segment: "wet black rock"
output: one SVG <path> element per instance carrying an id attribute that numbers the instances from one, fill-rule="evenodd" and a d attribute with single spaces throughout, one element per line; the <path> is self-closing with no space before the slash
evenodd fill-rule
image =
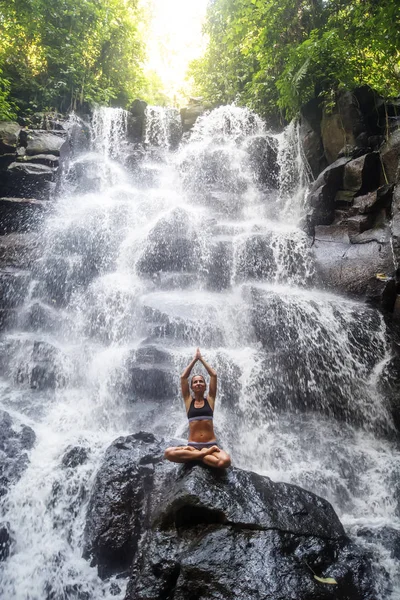
<path id="1" fill-rule="evenodd" d="M 145 399 L 159 400 L 174 397 L 177 392 L 176 378 L 173 375 L 172 357 L 169 353 L 153 345 L 144 345 L 136 350 L 132 351 L 126 358 L 121 371 L 118 376 L 116 383 L 116 387 L 123 393 L 129 396 L 129 400 L 132 402 Z"/>
<path id="2" fill-rule="evenodd" d="M 67 133 L 63 130 L 55 132 L 42 131 L 38 130 L 34 130 L 30 131 L 24 131 L 24 137 L 20 136 L 22 144 L 26 147 L 26 155 L 52 154 L 58 156 L 60 155 L 60 150 L 66 139 Z"/>
<path id="3" fill-rule="evenodd" d="M 0 171 L 0 183 L 3 195 L 8 197 L 23 198 L 36 198 L 39 200 L 49 200 L 51 193 L 54 188 L 54 169 L 44 164 L 28 163 L 12 162 L 5 171 Z"/>
<path id="4" fill-rule="evenodd" d="M 40 390 L 52 390 L 65 386 L 69 379 L 71 364 L 68 358 L 58 348 L 47 342 L 39 340 L 32 342 L 26 346 L 23 358 L 19 357 L 19 361 L 15 378 L 17 384 L 24 385 L 28 385 L 31 389 Z"/>
<path id="5" fill-rule="evenodd" d="M 357 531 L 357 536 L 364 539 L 370 543 L 376 543 L 383 546 L 387 550 L 390 552 L 390 557 L 395 559 L 400 560 L 400 531 L 390 527 L 384 526 L 386 527 L 372 528 L 363 527 Z"/>
<path id="6" fill-rule="evenodd" d="M 377 188 L 379 184 L 379 174 L 380 160 L 378 152 L 373 152 L 352 160 L 345 165 L 344 179 L 343 183 L 346 190 L 353 190 L 358 194 L 362 194 Z"/>
<path id="7" fill-rule="evenodd" d="M 43 200 L 13 197 L 0 198 L 0 235 L 9 234 L 13 232 L 28 232 L 37 229 L 42 222 L 48 207 L 47 202 Z"/>
<path id="8" fill-rule="evenodd" d="M 377 339 L 373 342 L 371 336 L 380 334 L 381 321 L 378 313 L 366 306 L 362 311 L 356 304 L 353 308 L 336 305 L 335 301 L 320 303 L 308 298 L 306 310 L 301 298 L 295 296 L 266 292 L 252 288 L 250 292 L 252 303 L 252 323 L 255 335 L 265 351 L 264 359 L 252 377 L 254 392 L 260 403 L 262 413 L 268 418 L 268 414 L 289 410 L 293 412 L 305 412 L 316 411 L 355 424 L 365 423 L 367 418 L 357 407 L 370 392 L 366 377 L 382 358 L 384 349 L 378 346 Z M 389 414 L 382 424 L 385 428 L 389 428 Z M 351 363 L 352 369 L 343 369 L 343 364 Z M 331 330 L 330 321 L 335 322 L 335 328 Z M 367 322 L 369 334 L 365 335 Z"/>
<path id="9" fill-rule="evenodd" d="M 10 121 L 0 121 L 0 154 L 15 153 L 18 145 L 19 135 L 21 127 L 18 123 Z"/>
<path id="10" fill-rule="evenodd" d="M 19 479 L 28 464 L 28 452 L 33 447 L 35 440 L 35 433 L 31 428 L 12 419 L 10 415 L 4 411 L 0 411 L 0 451 L 1 455 L 0 470 L 0 496 L 5 495 L 11 485 Z"/>
<path id="11" fill-rule="evenodd" d="M 10 528 L 8 523 L 0 523 L 0 562 L 6 560 L 10 553 L 10 548 L 12 541 L 11 535 Z"/>
<path id="12" fill-rule="evenodd" d="M 236 165 L 232 164 L 229 147 L 211 145 L 193 154 L 189 153 L 179 166 L 184 187 L 189 192 L 197 199 L 203 194 L 208 194 L 214 190 L 220 193 L 221 191 L 230 194 L 241 194 L 246 191 L 249 183 L 245 176 L 237 169 Z"/>
<path id="13" fill-rule="evenodd" d="M 327 165 L 322 142 L 320 120 L 321 122 L 322 113 L 318 99 L 313 99 L 306 104 L 301 108 L 300 125 L 299 135 L 305 159 L 315 179 L 319 174 Z"/>
<path id="14" fill-rule="evenodd" d="M 115 441 L 107 451 L 104 462 L 98 473 L 89 503 L 85 533 L 84 556 L 97 566 L 101 577 L 125 573 L 131 573 L 125 600 L 158 600 L 162 598 L 185 600 L 189 598 L 226 600 L 235 598 L 317 600 L 337 598 L 344 600 L 374 600 L 371 566 L 365 556 L 345 535 L 343 528 L 329 503 L 319 497 L 296 486 L 273 482 L 268 478 L 234 468 L 224 472 L 218 472 L 201 465 L 175 465 L 163 460 L 164 444 L 151 434 L 139 433 Z M 332 576 L 338 582 L 334 589 L 315 580 L 314 573 L 322 577 Z"/>
<path id="15" fill-rule="evenodd" d="M 0 270 L 0 308 L 5 309 L 15 308 L 22 305 L 27 295 L 31 277 L 30 273 L 26 271 L 13 270 L 9 268 L 9 269 Z"/>
<path id="16" fill-rule="evenodd" d="M 327 167 L 318 177 L 311 187 L 309 195 L 307 199 L 309 205 L 311 209 L 309 217 L 312 225 L 319 224 L 323 224 L 327 225 L 333 222 L 335 207 L 335 199 L 337 191 L 343 188 L 343 181 L 346 164 L 349 162 L 349 158 L 344 157 L 338 159 Z"/>
<path id="17" fill-rule="evenodd" d="M 184 132 L 190 131 L 199 116 L 200 117 L 204 113 L 206 109 L 202 102 L 202 98 L 190 98 L 188 106 L 181 109 L 180 113 Z"/>
<path id="18" fill-rule="evenodd" d="M 161 311 L 145 305 L 143 317 L 149 328 L 149 340 L 152 344 L 156 340 L 155 344 L 165 339 L 172 343 L 176 343 L 180 344 L 183 342 L 193 346 L 197 344 L 204 347 L 211 346 L 224 346 L 224 333 L 220 327 L 216 327 L 213 316 L 215 308 L 211 306 L 205 307 L 201 314 L 188 314 L 184 317 L 174 313 L 168 313 L 168 307 L 165 307 L 165 311 Z"/>
<path id="19" fill-rule="evenodd" d="M 191 229 L 188 215 L 182 210 L 176 209 L 169 215 L 158 222 L 147 237 L 146 246 L 142 255 L 138 261 L 137 268 L 140 273 L 154 274 L 160 271 L 192 271 L 197 263 L 197 252 L 196 235 Z"/>
<path id="20" fill-rule="evenodd" d="M 90 449 L 85 446 L 75 446 L 67 449 L 62 459 L 62 468 L 70 468 L 74 469 L 79 465 L 84 464 L 87 460 L 90 453 Z"/>
<path id="21" fill-rule="evenodd" d="M 38 154 L 40 155 L 26 156 L 26 155 L 17 157 L 17 163 L 28 164 L 36 164 L 43 165 L 54 168 L 58 167 L 59 163 L 59 157 L 52 154 Z"/>
<path id="22" fill-rule="evenodd" d="M 351 91 L 344 90 L 337 94 L 336 106 L 332 109 L 324 109 L 321 123 L 321 132 L 325 155 L 329 163 L 335 162 L 342 148 L 347 145 L 356 146 L 356 140 L 361 134 L 366 133 L 367 129 L 362 112 L 356 97 Z"/>
<path id="23" fill-rule="evenodd" d="M 244 148 L 248 154 L 248 159 L 257 182 L 258 183 L 269 188 L 275 189 L 278 187 L 279 167 L 277 160 L 278 148 L 278 143 L 275 137 L 269 136 L 257 136 L 251 138 L 246 144 Z"/>

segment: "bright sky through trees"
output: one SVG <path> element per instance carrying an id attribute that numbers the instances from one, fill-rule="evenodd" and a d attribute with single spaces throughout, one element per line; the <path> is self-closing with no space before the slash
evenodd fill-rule
<path id="1" fill-rule="evenodd" d="M 166 95 L 172 103 L 185 104 L 187 95 L 191 93 L 189 84 L 185 79 L 186 72 L 188 65 L 191 60 L 200 56 L 204 50 L 206 42 L 202 35 L 202 25 L 205 19 L 206 9 L 208 0 L 142 0 L 142 5 L 147 8 L 152 16 L 147 35 L 147 53 L 148 57 L 145 67 L 145 72 L 155 72 L 160 79 Z"/>

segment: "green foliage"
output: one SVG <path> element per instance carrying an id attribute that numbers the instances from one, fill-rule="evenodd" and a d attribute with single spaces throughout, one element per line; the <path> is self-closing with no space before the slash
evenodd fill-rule
<path id="1" fill-rule="evenodd" d="M 345 86 L 350 89 L 366 83 L 385 96 L 398 95 L 400 79 L 400 6 L 397 0 L 309 0 L 213 0 L 209 6 L 206 26 L 209 42 L 206 54 L 191 65 L 190 74 L 195 80 L 197 94 L 216 104 L 235 101 L 247 105 L 264 114 L 277 113 L 277 107 L 283 111 L 286 117 L 292 117 L 303 103 L 316 96 L 328 101 L 332 90 Z"/>
<path id="2" fill-rule="evenodd" d="M 15 106 L 10 97 L 10 83 L 8 79 L 2 78 L 2 72 L 0 69 L 0 121 L 12 120 L 16 118 Z"/>
<path id="3" fill-rule="evenodd" d="M 0 101 L 6 106 L 7 98 L 12 98 L 20 112 L 48 109 L 66 110 L 77 108 L 86 102 L 113 103 L 125 106 L 139 93 L 144 81 L 141 65 L 144 53 L 144 45 L 138 27 L 142 19 L 137 0 L 38 0 L 0 0 L 0 89 L 6 92 L 4 101 L 0 90 Z"/>

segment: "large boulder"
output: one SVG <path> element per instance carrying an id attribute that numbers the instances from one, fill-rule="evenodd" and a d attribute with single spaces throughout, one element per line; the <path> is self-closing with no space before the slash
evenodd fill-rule
<path id="1" fill-rule="evenodd" d="M 60 150 L 66 139 L 67 133 L 64 131 L 52 132 L 37 130 L 23 132 L 25 135 L 21 137 L 21 142 L 26 148 L 26 154 L 29 155 L 52 154 L 58 156 L 60 155 Z"/>
<path id="2" fill-rule="evenodd" d="M 29 272 L 25 271 L 16 270 L 9 268 L 8 269 L 0 270 L 0 309 L 9 309 L 18 307 L 22 305 L 28 295 L 28 291 L 31 280 L 31 276 Z"/>
<path id="3" fill-rule="evenodd" d="M 54 180 L 55 169 L 44 164 L 13 162 L 8 166 L 7 170 L 0 172 L 0 183 L 4 196 L 20 198 L 36 198 L 42 200 L 48 200 L 52 191 L 54 186 L 53 182 Z"/>
<path id="4" fill-rule="evenodd" d="M 320 227 L 316 228 L 313 250 L 317 274 L 317 281 L 327 288 L 355 296 L 366 297 L 370 294 L 374 295 L 374 288 L 381 285 L 379 278 L 380 274 L 388 278 L 393 276 L 395 269 L 388 231 L 380 228 L 361 232 L 359 228 L 353 236 L 359 238 L 360 243 L 349 244 L 349 239 L 335 237 L 334 227 Z M 353 221 L 352 226 L 360 228 L 360 222 Z M 340 228 L 344 237 L 347 232 Z"/>
<path id="5" fill-rule="evenodd" d="M 147 399 L 163 400 L 174 397 L 177 393 L 176 376 L 175 378 L 170 354 L 161 350 L 156 346 L 148 345 L 140 348 L 132 352 L 127 356 L 123 366 L 122 372 L 119 377 L 118 387 L 129 396 L 131 402 Z"/>
<path id="6" fill-rule="evenodd" d="M 206 108 L 203 104 L 203 98 L 190 98 L 188 106 L 181 109 L 180 112 L 182 122 L 183 132 L 189 131 L 194 125 L 198 117 L 205 113 Z"/>
<path id="7" fill-rule="evenodd" d="M 336 206 L 336 195 L 339 190 L 343 189 L 343 184 L 345 168 L 346 164 L 350 161 L 351 158 L 343 157 L 338 159 L 323 170 L 311 186 L 307 199 L 307 203 L 310 209 L 307 218 L 307 224 L 308 232 L 312 234 L 314 226 L 319 224 L 328 225 L 332 223 Z"/>
<path id="8" fill-rule="evenodd" d="M 0 154 L 15 153 L 18 145 L 19 139 L 19 134 L 21 130 L 21 127 L 18 123 L 10 121 L 0 121 Z"/>
<path id="9" fill-rule="evenodd" d="M 330 504 L 321 498 L 294 485 L 273 482 L 268 478 L 234 468 L 226 472 L 218 472 L 201 465 L 175 465 L 163 460 L 164 444 L 149 433 L 139 433 L 115 441 L 108 450 L 95 482 L 89 503 L 85 533 L 84 556 L 97 566 L 101 578 L 130 571 L 132 575 L 125 596 L 126 600 L 158 600 L 162 598 L 184 600 L 188 598 L 226 600 L 235 598 L 316 600 L 331 599 L 333 593 L 344 600 L 373 600 L 374 594 L 371 567 L 366 557 L 347 537 Z M 333 577 L 337 583 L 334 588 L 318 581 L 314 576 Z"/>
<path id="10" fill-rule="evenodd" d="M 312 297 L 306 291 L 306 298 L 302 294 L 282 293 L 254 288 L 250 288 L 251 312 L 253 332 L 263 351 L 260 355 L 260 359 L 250 378 L 251 393 L 258 400 L 257 419 L 262 415 L 266 420 L 272 415 L 288 411 L 294 413 L 314 411 L 321 414 L 358 425 L 370 423 L 373 416 L 359 409 L 367 397 L 374 403 L 376 392 L 368 382 L 368 375 L 382 360 L 382 348 L 379 341 L 382 324 L 380 313 L 367 306 L 348 303 L 339 297 Z M 390 415 L 383 416 L 384 409 L 382 413 L 383 427 L 389 427 Z M 343 370 L 343 363 L 349 366 Z"/>
<path id="11" fill-rule="evenodd" d="M 305 158 L 314 178 L 317 178 L 319 174 L 327 165 L 322 142 L 320 122 L 320 118 L 316 119 L 315 114 L 319 115 L 320 111 L 318 106 L 315 101 L 311 101 L 304 106 L 301 111 L 299 135 L 301 144 Z"/>
<path id="12" fill-rule="evenodd" d="M 379 178 L 380 160 L 378 152 L 364 154 L 364 155 L 349 162 L 345 165 L 344 179 L 343 184 L 345 190 L 350 190 L 360 194 L 362 194 L 370 190 L 373 190 L 379 186 Z"/>
<path id="13" fill-rule="evenodd" d="M 8 492 L 10 485 L 14 484 L 19 479 L 29 463 L 28 453 L 33 447 L 35 440 L 35 433 L 31 428 L 21 423 L 15 422 L 8 413 L 4 411 L 0 411 L 0 453 L 1 457 L 0 466 L 0 497 L 4 495 Z M 3 539 L 3 543 L 6 543 L 7 534 L 3 531 L 0 535 Z"/>
<path id="14" fill-rule="evenodd" d="M 397 129 L 388 139 L 381 149 L 380 151 L 382 163 L 382 183 L 395 183 L 399 181 L 400 175 L 399 167 L 400 165 L 400 129 Z"/>
<path id="15" fill-rule="evenodd" d="M 0 562 L 1 562 L 7 559 L 10 553 L 10 547 L 12 542 L 12 538 L 9 525 L 8 523 L 0 523 Z"/>
<path id="16" fill-rule="evenodd" d="M 321 125 L 321 130 L 322 140 L 326 158 L 329 164 L 337 160 L 339 154 L 343 147 L 348 146 L 353 147 L 357 145 L 357 140 L 361 134 L 366 133 L 366 126 L 356 98 L 350 91 L 344 91 L 339 95 L 334 110 L 330 112 L 324 110 Z"/>
<path id="17" fill-rule="evenodd" d="M 160 271 L 194 271 L 198 263 L 197 251 L 197 237 L 190 222 L 189 216 L 186 212 L 179 209 L 176 209 L 167 216 L 161 218 L 148 235 L 142 256 L 139 258 L 137 266 L 138 271 L 143 274 L 154 274 Z"/>
<path id="18" fill-rule="evenodd" d="M 391 227 L 393 251 L 397 264 L 400 264 L 400 184 L 395 187 L 393 192 L 392 213 Z"/>
<path id="19" fill-rule="evenodd" d="M 15 232 L 27 232 L 38 229 L 39 225 L 43 222 L 43 219 L 48 208 L 48 205 L 45 200 L 39 200 L 32 198 L 4 197 L 0 199 L 0 235 L 9 234 Z"/>
<path id="20" fill-rule="evenodd" d="M 278 148 L 277 138 L 270 136 L 254 136 L 249 139 L 244 146 L 244 150 L 247 152 L 249 163 L 256 180 L 259 184 L 268 188 L 278 189 L 279 167 L 277 160 Z"/>
<path id="21" fill-rule="evenodd" d="M 37 340 L 33 342 L 27 341 L 23 352 L 17 353 L 13 361 L 11 361 L 8 370 L 13 375 L 15 382 L 20 385 L 27 386 L 34 390 L 43 391 L 64 387 L 69 380 L 72 373 L 72 362 L 60 349 L 45 341 Z"/>

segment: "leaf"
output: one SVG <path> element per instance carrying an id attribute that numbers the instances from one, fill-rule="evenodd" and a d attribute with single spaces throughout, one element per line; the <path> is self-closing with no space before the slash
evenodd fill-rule
<path id="1" fill-rule="evenodd" d="M 315 579 L 320 582 L 325 584 L 336 585 L 337 585 L 337 581 L 334 578 L 330 577 L 325 578 L 319 577 L 318 576 L 314 574 L 314 579 Z"/>

